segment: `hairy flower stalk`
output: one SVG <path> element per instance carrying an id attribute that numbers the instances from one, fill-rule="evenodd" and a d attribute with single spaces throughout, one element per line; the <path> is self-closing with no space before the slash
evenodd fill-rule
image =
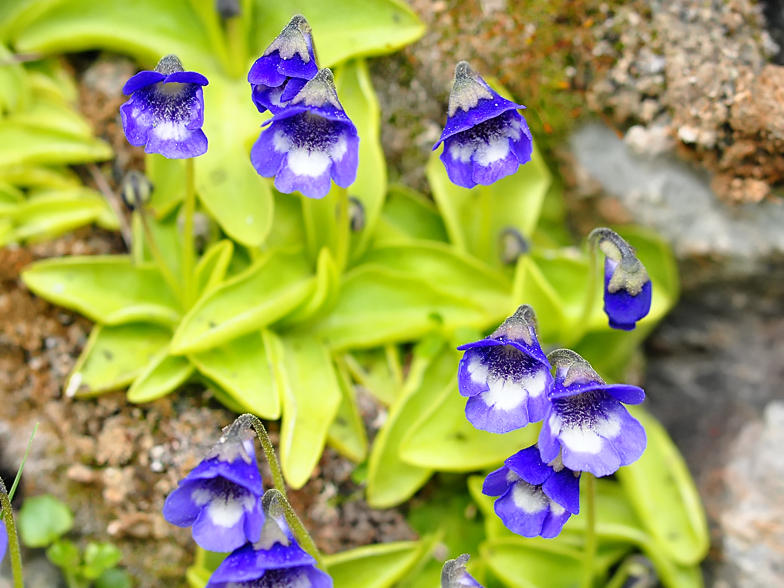
<path id="1" fill-rule="evenodd" d="M 440 139 L 433 147 L 434 151 L 443 141 L 445 147 L 440 157 L 445 165 L 449 178 L 454 184 L 471 189 L 478 184 L 488 185 L 515 172 L 521 164 L 527 163 L 531 158 L 533 146 L 531 133 L 525 120 L 518 110 L 526 107 L 502 98 L 464 61 L 457 64 L 449 100 L 447 121 Z"/>
<path id="2" fill-rule="evenodd" d="M 0 534 L 0 562 L 3 558 L 7 549 L 10 554 L 11 565 L 12 571 L 14 588 L 24 588 L 24 584 L 22 570 L 21 554 L 17 532 L 10 499 L 4 482 L 0 478 L 0 500 L 2 523 L 0 526 L 3 530 Z"/>
<path id="3" fill-rule="evenodd" d="M 176 55 L 164 56 L 153 71 L 142 71 L 130 78 L 123 88 L 124 93 L 131 96 L 130 100 L 120 107 L 123 128 L 128 141 L 135 146 L 145 146 L 145 153 L 157 153 L 171 159 L 181 159 L 194 157 L 204 154 L 208 147 L 207 137 L 202 130 L 204 119 L 204 104 L 202 87 L 209 83 L 206 77 L 198 73 L 184 70 L 182 63 Z"/>
<path id="4" fill-rule="evenodd" d="M 553 381 L 548 361 L 538 342 L 533 309 L 527 305 L 523 305 L 490 336 L 477 342 L 462 345 L 458 349 L 466 351 L 460 362 L 458 374 L 458 383 L 460 394 L 467 397 L 466 417 L 476 428 L 495 433 L 503 433 L 520 428 L 543 419 L 548 407 L 547 392 Z"/>
<path id="5" fill-rule="evenodd" d="M 315 77 L 318 72 L 311 30 L 307 20 L 301 15 L 295 15 L 272 43 L 268 46 L 263 55 L 255 61 L 248 74 L 248 80 L 252 89 L 252 99 L 258 110 L 262 113 L 269 109 L 274 115 L 284 108 L 285 104 L 298 94 L 307 82 Z"/>

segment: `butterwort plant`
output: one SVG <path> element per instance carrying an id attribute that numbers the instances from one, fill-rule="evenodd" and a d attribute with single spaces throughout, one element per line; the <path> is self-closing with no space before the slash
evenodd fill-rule
<path id="1" fill-rule="evenodd" d="M 278 36 L 266 49 L 261 57 L 255 61 L 248 74 L 248 81 L 251 85 L 253 101 L 260 113 L 270 110 L 274 114 L 278 112 L 304 87 L 305 83 L 314 78 L 319 71 L 316 60 L 310 26 L 303 15 L 295 15 Z"/>
<path id="2" fill-rule="evenodd" d="M 506 527 L 515 533 L 527 537 L 535 537 L 552 538 L 558 535 L 571 515 L 579 513 L 579 488 L 580 472 L 567 469 L 561 460 L 556 459 L 548 464 L 542 460 L 538 447 L 535 445 L 522 450 L 506 459 L 503 466 L 486 477 L 482 490 L 485 495 L 498 497 L 494 504 L 494 510 Z"/>
<path id="3" fill-rule="evenodd" d="M 288 526 L 281 502 L 281 495 L 277 490 L 271 489 L 265 494 L 262 501 L 265 520 L 259 539 L 254 542 L 249 542 L 229 555 L 219 566 L 212 575 L 206 588 L 273 588 L 291 586 L 301 586 L 305 588 L 333 588 L 331 576 L 316 567 L 316 559 L 302 549 Z"/>
<path id="4" fill-rule="evenodd" d="M 434 151 L 443 142 L 444 148 L 440 157 L 446 168 L 448 176 L 452 183 L 467 188 L 472 188 L 478 184 L 489 185 L 502 178 L 516 172 L 519 166 L 530 161 L 533 148 L 532 136 L 524 117 L 517 111 L 526 107 L 503 98 L 476 73 L 466 61 L 457 63 L 448 104 L 447 121 L 439 141 L 434 146 Z"/>
<path id="5" fill-rule="evenodd" d="M 193 536 L 198 545 L 211 551 L 231 552 L 210 577 L 207 588 L 275 588 L 285 586 L 299 586 L 311 588 L 332 588 L 332 578 L 319 568 L 321 560 L 318 550 L 286 498 L 281 470 L 271 442 L 261 421 L 252 415 L 246 414 L 239 417 L 224 431 L 218 442 L 202 461 L 186 476 L 166 499 L 163 510 L 164 518 L 175 525 L 185 527 L 193 525 Z M 253 449 L 253 431 L 260 440 L 271 470 L 275 488 L 263 493 L 261 476 Z"/>
<path id="6" fill-rule="evenodd" d="M 135 146 L 145 146 L 145 153 L 156 153 L 171 159 L 183 159 L 203 155 L 208 149 L 208 140 L 202 129 L 204 121 L 204 103 L 202 87 L 209 84 L 205 75 L 191 71 L 185 71 L 182 63 L 176 55 L 170 54 L 161 59 L 153 71 L 141 71 L 129 79 L 122 90 L 131 99 L 120 107 L 123 128 L 128 141 Z"/>
<path id="7" fill-rule="evenodd" d="M 181 527 L 193 527 L 193 537 L 197 544 L 204 549 L 216 552 L 229 552 L 240 547 L 249 541 L 258 541 L 265 520 L 261 508 L 261 498 L 264 492 L 253 448 L 253 442 L 248 429 L 229 428 L 210 452 L 179 484 L 178 488 L 167 497 L 163 510 L 164 518 L 169 522 Z"/>
<path id="8" fill-rule="evenodd" d="M 275 177 L 275 187 L 284 194 L 298 191 L 310 198 L 322 199 L 329 192 L 332 179 L 340 187 L 346 188 L 355 181 L 358 167 L 359 139 L 356 128 L 345 112 L 338 98 L 331 69 L 324 68 L 297 93 L 286 106 L 277 112 L 252 148 L 251 161 L 257 172 L 264 177 Z"/>
<path id="9" fill-rule="evenodd" d="M 535 324 L 535 315 L 531 306 L 523 305 L 487 338 L 458 347 L 465 352 L 459 364 L 458 381 L 460 394 L 467 397 L 466 417 L 476 428 L 494 433 L 505 433 L 543 420 L 549 404 L 547 393 L 553 381 L 548 361 L 538 341 Z"/>
<path id="10" fill-rule="evenodd" d="M 502 433 L 543 420 L 537 444 L 519 451 L 507 459 L 502 467 L 486 476 L 482 492 L 496 498 L 493 509 L 508 529 L 522 536 L 552 538 L 558 535 L 569 518 L 580 511 L 580 478 L 585 471 L 588 518 L 584 586 L 591 586 L 596 547 L 594 476 L 607 476 L 639 459 L 647 445 L 643 426 L 627 412 L 623 404 L 640 404 L 644 399 L 644 391 L 640 387 L 624 384 L 607 384 L 581 356 L 569 349 L 558 349 L 545 356 L 538 342 L 535 313 L 530 306 L 523 305 L 487 338 L 459 347 L 465 351 L 458 368 L 458 387 L 461 394 L 469 397 L 465 415 L 475 427 L 492 432 Z"/>
<path id="11" fill-rule="evenodd" d="M 605 256 L 604 273 L 604 310 L 609 320 L 609 324 L 613 329 L 632 330 L 636 327 L 636 323 L 650 313 L 652 298 L 652 284 L 644 265 L 640 262 L 631 246 L 615 232 L 607 228 L 600 227 L 593 230 L 587 240 L 593 257 L 597 247 Z M 590 268 L 594 276 L 596 270 Z"/>

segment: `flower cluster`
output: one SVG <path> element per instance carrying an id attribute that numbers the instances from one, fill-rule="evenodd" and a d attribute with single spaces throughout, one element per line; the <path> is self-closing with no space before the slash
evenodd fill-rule
<path id="1" fill-rule="evenodd" d="M 435 150 L 443 142 L 444 148 L 440 158 L 444 162 L 449 178 L 454 184 L 471 189 L 478 184 L 487 185 L 515 172 L 519 166 L 530 160 L 533 147 L 531 133 L 525 120 L 518 110 L 526 107 L 502 98 L 464 61 L 457 64 L 449 100 L 447 122 L 440 138 L 433 148 Z"/>
<path id="2" fill-rule="evenodd" d="M 310 27 L 303 16 L 296 15 L 253 65 L 248 75 L 253 101 L 260 112 L 270 111 L 273 115 L 251 149 L 251 163 L 262 177 L 275 177 L 275 187 L 284 194 L 298 191 L 309 198 L 322 198 L 329 192 L 332 181 L 344 188 L 355 182 L 359 159 L 359 137 L 356 129 L 339 101 L 331 69 L 318 69 Z M 145 147 L 146 153 L 159 153 L 168 158 L 192 158 L 207 152 L 208 140 L 202 129 L 204 121 L 204 103 L 202 89 L 209 82 L 202 74 L 185 71 L 177 56 L 169 55 L 160 60 L 154 71 L 142 71 L 127 81 L 123 91 L 132 98 L 120 108 L 124 132 L 131 145 Z"/>
<path id="3" fill-rule="evenodd" d="M 282 507 L 278 501 L 279 493 L 275 490 L 263 491 L 262 482 L 254 452 L 252 434 L 239 419 L 231 427 L 227 428 L 217 444 L 166 499 L 163 510 L 164 517 L 168 522 L 182 527 L 193 526 L 192 533 L 197 544 L 207 550 L 217 552 L 232 552 L 215 571 L 209 581 L 208 588 L 272 588 L 280 586 L 307 586 L 311 588 L 332 588 L 332 580 L 327 574 L 315 567 L 317 561 L 300 547 L 287 525 Z"/>
<path id="4" fill-rule="evenodd" d="M 579 477 L 583 470 L 597 476 L 606 476 L 637 460 L 645 449 L 646 438 L 644 429 L 628 412 L 622 403 L 637 404 L 644 400 L 644 391 L 638 387 L 624 384 L 606 384 L 584 359 L 572 351 L 561 348 L 545 356 L 538 341 L 533 310 L 524 304 L 488 338 L 459 347 L 466 352 L 460 362 L 458 380 L 460 394 L 469 397 L 465 415 L 476 428 L 496 433 L 506 432 L 543 420 L 537 445 L 524 449 L 507 459 L 504 466 L 487 476 L 482 490 L 486 495 L 496 496 L 495 511 L 510 530 L 521 535 L 551 537 L 556 536 L 570 516 L 579 512 Z M 555 378 L 550 372 L 555 367 Z"/>
<path id="5" fill-rule="evenodd" d="M 297 191 L 310 198 L 323 198 L 330 191 L 331 181 L 344 188 L 352 184 L 356 178 L 358 163 L 359 139 L 356 128 L 346 114 L 338 98 L 331 69 L 318 70 L 310 28 L 303 16 L 294 17 L 251 68 L 248 78 L 252 88 L 253 100 L 260 112 L 270 110 L 274 115 L 251 150 L 251 162 L 258 173 L 265 177 L 275 177 L 275 187 L 286 194 Z"/>

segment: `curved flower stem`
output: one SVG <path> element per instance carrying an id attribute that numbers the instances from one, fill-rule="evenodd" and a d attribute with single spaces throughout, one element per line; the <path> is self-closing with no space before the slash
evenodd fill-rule
<path id="1" fill-rule="evenodd" d="M 590 472 L 582 472 L 585 477 L 586 485 L 585 498 L 586 496 L 586 528 L 585 543 L 584 564 L 581 588 L 592 588 L 594 575 L 594 562 L 597 550 L 596 521 L 596 487 L 595 478 Z"/>
<path id="2" fill-rule="evenodd" d="M 272 443 L 262 422 L 254 415 L 248 413 L 238 416 L 235 422 L 244 428 L 253 428 L 257 435 L 261 444 L 271 470 L 274 487 L 286 497 L 285 485 L 280 465 L 278 460 Z"/>
<path id="3" fill-rule="evenodd" d="M 138 210 L 144 232 L 147 239 L 147 243 L 150 251 L 162 275 L 177 298 L 182 299 L 182 290 L 180 285 L 174 276 L 159 249 L 157 246 L 155 239 L 149 224 L 148 214 L 143 203 L 137 198 L 136 206 L 136 210 Z"/>
<path id="4" fill-rule="evenodd" d="M 6 527 L 9 542 L 8 545 L 13 577 L 13 582 L 14 588 L 24 588 L 24 584 L 22 572 L 22 565 L 20 547 L 10 500 L 4 482 L 0 478 L 0 504 L 2 508 L 4 523 Z"/>
<path id="5" fill-rule="evenodd" d="M 260 441 L 271 470 L 275 489 L 280 494 L 279 499 L 284 510 L 287 522 L 298 542 L 317 562 L 320 568 L 324 568 L 322 557 L 318 549 L 294 510 L 291 506 L 287 498 L 284 481 L 279 463 L 273 445 L 261 420 L 252 414 L 246 413 L 236 419 L 235 423 L 244 428 L 253 427 Z"/>
<path id="6" fill-rule="evenodd" d="M 338 204 L 336 224 L 337 230 L 336 241 L 335 258 L 336 264 L 341 272 L 345 269 L 348 261 L 348 254 L 351 230 L 350 229 L 349 204 L 348 193 L 346 189 L 335 185 L 333 189 L 337 191 L 338 200 Z"/>
<path id="7" fill-rule="evenodd" d="M 326 570 L 321 554 L 296 513 L 292 507 L 284 494 L 276 490 L 271 490 L 279 494 L 278 498 L 283 508 L 288 526 L 292 531 L 301 547 L 316 560 L 318 566 Z"/>
<path id="8" fill-rule="evenodd" d="M 190 309 L 195 301 L 194 269 L 195 265 L 195 244 L 194 233 L 195 195 L 194 158 L 185 159 L 186 166 L 186 187 L 184 203 L 183 255 L 183 270 L 184 300 L 186 310 Z"/>

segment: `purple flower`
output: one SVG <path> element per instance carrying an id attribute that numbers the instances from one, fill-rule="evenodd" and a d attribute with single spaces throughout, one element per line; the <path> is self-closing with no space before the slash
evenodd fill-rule
<path id="1" fill-rule="evenodd" d="M 483 588 L 466 570 L 466 564 L 470 557 L 468 554 L 464 554 L 455 559 L 446 561 L 442 569 L 441 580 L 441 588 L 461 588 L 465 587 L 472 588 Z"/>
<path id="2" fill-rule="evenodd" d="M 539 451 L 535 445 L 522 450 L 505 460 L 505 466 L 489 474 L 484 481 L 482 493 L 486 495 L 500 497 L 495 501 L 494 509 L 506 527 L 515 533 L 527 537 L 541 536 L 545 538 L 551 538 L 557 536 L 571 515 L 579 513 L 579 473 L 565 467 L 557 456 L 549 465 L 542 461 Z"/>
<path id="3" fill-rule="evenodd" d="M 614 261 L 609 256 L 605 258 L 604 294 L 604 310 L 608 317 L 610 328 L 624 330 L 633 330 L 636 326 L 636 322 L 647 316 L 650 310 L 652 301 L 652 282 L 647 278 L 639 289 L 629 284 L 623 285 L 617 285 L 623 278 L 613 280 L 614 276 L 624 276 L 624 269 L 619 267 L 619 262 Z"/>
<path id="4" fill-rule="evenodd" d="M 539 448 L 543 461 L 550 463 L 560 455 L 565 468 L 575 471 L 588 471 L 598 477 L 610 475 L 621 467 L 637 460 L 642 454 L 646 445 L 646 434 L 641 424 L 631 416 L 621 402 L 628 404 L 640 404 L 644 399 L 644 392 L 640 387 L 623 384 L 606 384 L 587 362 L 573 351 L 562 349 L 550 353 L 549 358 L 556 369 L 555 385 L 549 396 L 551 402 L 539 436 Z"/>
<path id="5" fill-rule="evenodd" d="M 197 544 L 207 550 L 217 552 L 229 552 L 250 541 L 258 541 L 264 521 L 264 516 L 261 508 L 262 482 L 255 457 L 253 443 L 246 432 L 231 428 L 222 436 L 219 442 L 198 466 L 190 472 L 167 498 L 163 508 L 164 517 L 168 522 L 181 527 L 193 526 L 193 537 Z"/>
<path id="6" fill-rule="evenodd" d="M 176 55 L 168 55 L 161 59 L 154 71 L 143 71 L 130 78 L 123 88 L 124 93 L 131 96 L 130 100 L 120 107 L 123 128 L 128 141 L 135 146 L 145 146 L 145 153 L 158 153 L 170 159 L 192 158 L 203 154 L 207 151 L 208 144 L 206 136 L 201 129 L 204 121 L 204 107 L 202 86 L 209 84 L 207 78 L 200 73 L 184 71 L 182 64 Z"/>
<path id="7" fill-rule="evenodd" d="M 332 580 L 329 575 L 315 567 L 316 561 L 298 545 L 285 520 L 282 509 L 278 503 L 274 491 L 270 491 L 263 499 L 265 521 L 258 541 L 246 545 L 230 554 L 213 573 L 206 588 L 278 588 L 283 587 L 332 588 Z"/>
<path id="8" fill-rule="evenodd" d="M 529 162 L 532 152 L 532 138 L 525 119 L 517 110 L 526 108 L 503 98 L 473 71 L 466 61 L 457 64 L 449 100 L 447 124 L 434 150 L 443 142 L 445 146 L 440 157 L 446 167 L 449 178 L 454 184 L 470 189 L 478 184 L 488 185 L 515 172 L 519 165 Z"/>
<path id="9" fill-rule="evenodd" d="M 496 330 L 490 337 L 458 347 L 466 352 L 460 362 L 458 373 L 458 383 L 460 394 L 469 398 L 466 405 L 466 417 L 476 428 L 495 433 L 503 433 L 520 428 L 544 418 L 549 404 L 547 393 L 553 382 L 549 363 L 538 342 L 535 326 L 535 316 L 530 306 L 523 305 Z"/>
<path id="10" fill-rule="evenodd" d="M 8 544 L 8 536 L 6 527 L 4 521 L 0 521 L 0 561 L 2 561 L 4 557 L 7 550 Z"/>
<path id="11" fill-rule="evenodd" d="M 268 47 L 260 58 L 253 64 L 248 75 L 248 80 L 252 88 L 252 98 L 259 112 L 264 112 L 268 109 L 274 114 L 280 111 L 286 102 L 290 100 L 302 89 L 306 82 L 314 78 L 318 72 L 310 26 L 302 15 L 296 15 Z"/>
<path id="12" fill-rule="evenodd" d="M 593 230 L 589 236 L 589 247 L 595 242 L 598 247 L 605 255 L 604 282 L 604 309 L 612 329 L 633 330 L 636 326 L 636 322 L 647 316 L 651 308 L 652 296 L 652 284 L 645 268 L 636 256 L 633 248 L 615 232 L 606 228 L 598 228 Z"/>
<path id="13" fill-rule="evenodd" d="M 347 187 L 354 182 L 357 173 L 359 139 L 356 128 L 347 116 L 337 97 L 332 72 L 325 68 L 306 84 L 284 109 L 280 110 L 269 122 L 269 127 L 263 131 L 251 150 L 251 162 L 259 174 L 265 177 L 275 176 L 275 187 L 284 194 L 298 190 L 305 196 L 318 199 L 326 196 L 330 189 L 330 177 L 340 187 Z"/>

